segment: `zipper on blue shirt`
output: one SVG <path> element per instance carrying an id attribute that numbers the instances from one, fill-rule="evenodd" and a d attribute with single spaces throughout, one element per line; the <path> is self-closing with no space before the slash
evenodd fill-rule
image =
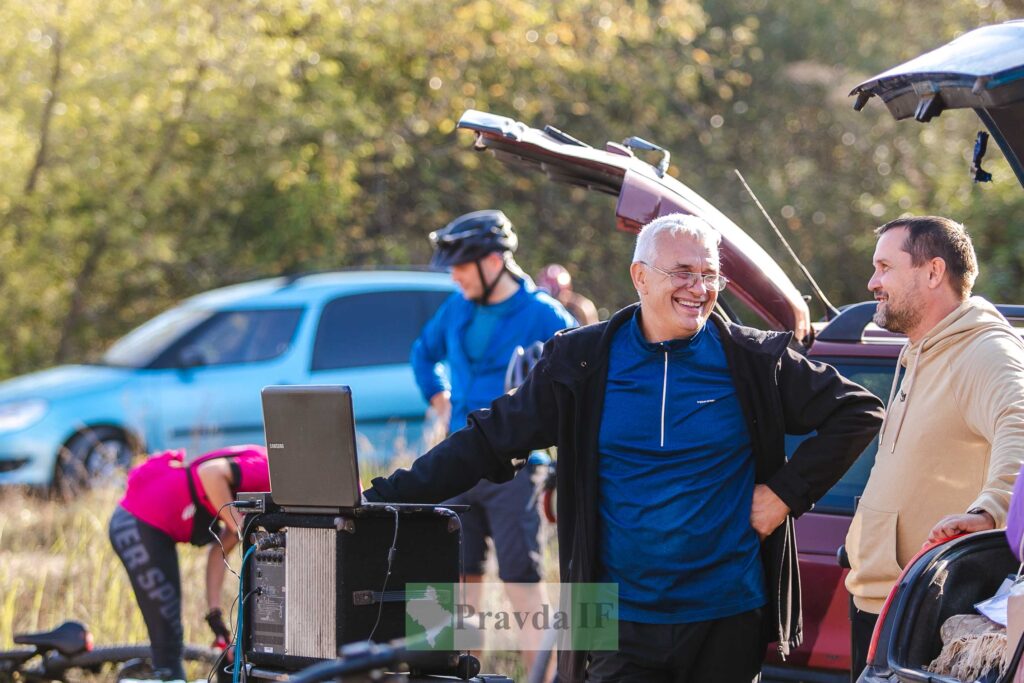
<path id="1" fill-rule="evenodd" d="M 665 415 L 667 386 L 667 376 L 669 355 L 667 350 L 664 350 L 664 357 L 663 391 L 661 410 L 661 424 L 660 447 L 664 447 L 665 443 Z"/>

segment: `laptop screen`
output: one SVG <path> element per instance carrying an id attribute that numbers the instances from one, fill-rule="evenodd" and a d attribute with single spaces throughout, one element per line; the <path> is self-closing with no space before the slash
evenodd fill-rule
<path id="1" fill-rule="evenodd" d="M 348 386 L 332 385 L 328 386 L 268 386 L 261 391 L 273 502 L 286 509 L 334 508 L 354 508 L 360 504 L 360 492 L 351 390 Z"/>

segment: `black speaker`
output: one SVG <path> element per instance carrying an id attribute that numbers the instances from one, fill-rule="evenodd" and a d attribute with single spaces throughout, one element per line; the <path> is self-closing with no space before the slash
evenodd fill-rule
<path id="1" fill-rule="evenodd" d="M 249 662 L 292 671 L 335 656 L 342 645 L 358 641 L 388 642 L 405 636 L 406 585 L 410 583 L 456 584 L 459 580 L 461 524 L 453 510 L 434 506 L 381 508 L 376 506 L 338 515 L 274 512 L 246 517 L 243 551 L 250 554 L 243 569 L 243 648 Z M 423 670 L 433 673 L 456 670 L 459 652 L 438 652 L 435 665 L 424 666 Z"/>

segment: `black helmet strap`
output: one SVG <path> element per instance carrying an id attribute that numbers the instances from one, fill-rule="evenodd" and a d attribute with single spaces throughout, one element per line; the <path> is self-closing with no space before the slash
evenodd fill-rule
<path id="1" fill-rule="evenodd" d="M 477 259 L 475 262 L 482 289 L 481 297 L 474 299 L 475 302 L 482 305 L 487 305 L 489 298 L 497 284 L 504 275 L 507 270 L 504 260 L 502 268 L 494 279 L 488 284 L 482 266 L 482 259 Z"/>
<path id="2" fill-rule="evenodd" d="M 512 255 L 507 251 L 501 254 L 501 269 L 490 283 L 484 275 L 484 269 L 481 263 L 486 256 L 482 256 L 475 261 L 477 274 L 480 278 L 480 289 L 482 290 L 479 296 L 472 300 L 476 303 L 486 307 L 488 301 L 501 279 L 506 273 L 515 281 L 522 284 L 524 276 L 523 273 L 512 259 Z"/>

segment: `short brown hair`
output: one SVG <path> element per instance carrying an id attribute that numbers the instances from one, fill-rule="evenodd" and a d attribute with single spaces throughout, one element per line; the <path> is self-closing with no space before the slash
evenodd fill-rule
<path id="1" fill-rule="evenodd" d="M 892 229 L 905 228 L 909 231 L 902 249 L 910 254 L 914 266 L 920 266 L 935 257 L 942 258 L 945 262 L 951 285 L 963 300 L 969 297 L 978 272 L 977 260 L 971 239 L 964 226 L 948 218 L 932 216 L 898 218 L 876 229 L 875 234 L 879 236 Z"/>

